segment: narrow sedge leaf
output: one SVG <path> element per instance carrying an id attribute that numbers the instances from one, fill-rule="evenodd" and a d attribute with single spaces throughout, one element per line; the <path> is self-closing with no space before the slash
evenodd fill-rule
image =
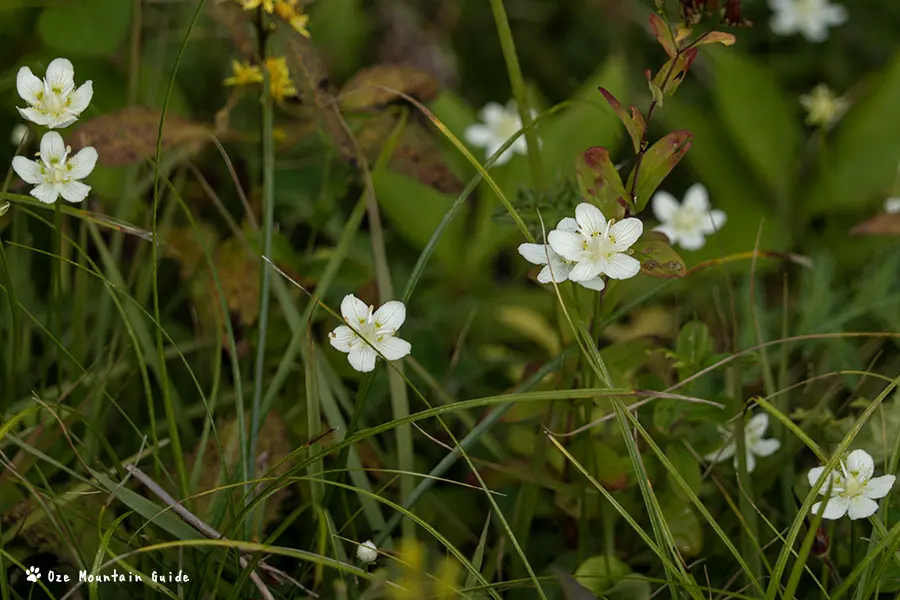
<path id="1" fill-rule="evenodd" d="M 691 146 L 693 141 L 693 136 L 689 130 L 678 130 L 672 132 L 660 139 L 649 148 L 641 161 L 634 199 L 636 212 L 642 211 L 657 188 L 680 161 Z M 634 176 L 634 171 L 632 171 L 627 184 L 631 187 Z"/>
<path id="2" fill-rule="evenodd" d="M 663 48 L 666 53 L 670 58 L 674 58 L 677 54 L 676 44 L 672 33 L 667 23 L 657 14 L 654 13 L 650 15 L 649 22 L 651 28 L 657 40 Z"/>
<path id="3" fill-rule="evenodd" d="M 607 218 L 614 218 L 618 219 L 624 216 L 628 195 L 617 171 L 611 160 L 607 149 L 600 147 L 592 147 L 585 151 L 582 157 L 577 160 L 576 174 L 580 191 L 583 198 L 594 203 Z"/>
<path id="4" fill-rule="evenodd" d="M 631 106 L 627 112 L 625 109 L 612 93 L 600 86 L 599 90 L 626 128 L 631 139 L 635 152 L 640 151 L 641 143 L 646 127 L 643 117 L 636 107 Z"/>
<path id="5" fill-rule="evenodd" d="M 679 278 L 685 276 L 686 268 L 684 261 L 676 251 L 670 245 L 665 235 L 659 232 L 651 232 L 642 236 L 632 247 L 634 257 L 641 262 L 641 272 L 650 276 L 662 278 Z"/>
<path id="6" fill-rule="evenodd" d="M 662 90 L 663 95 L 668 96 L 673 95 L 680 85 L 688 71 L 691 65 L 698 55 L 698 49 L 693 47 L 666 62 L 663 66 L 652 79 L 653 83 Z"/>

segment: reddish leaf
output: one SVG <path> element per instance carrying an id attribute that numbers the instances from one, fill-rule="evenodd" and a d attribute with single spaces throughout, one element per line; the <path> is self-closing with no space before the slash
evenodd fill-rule
<path id="1" fill-rule="evenodd" d="M 581 194 L 584 199 L 593 202 L 607 218 L 620 218 L 624 216 L 628 196 L 618 172 L 612 162 L 607 149 L 600 147 L 591 147 L 577 161 L 576 174 Z"/>
<path id="2" fill-rule="evenodd" d="M 674 38 L 668 24 L 658 15 L 654 13 L 650 15 L 649 22 L 651 28 L 656 38 L 666 53 L 670 57 L 676 57 L 677 50 Z"/>
<path id="3" fill-rule="evenodd" d="M 696 47 L 692 47 L 675 57 L 668 60 L 652 79 L 653 83 L 662 90 L 663 94 L 667 96 L 673 95 L 681 83 L 693 62 L 697 56 L 699 51 Z"/>
<path id="4" fill-rule="evenodd" d="M 627 112 L 619 101 L 614 97 L 612 93 L 600 86 L 599 90 L 619 118 L 625 126 L 632 141 L 635 152 L 640 150 L 641 144 L 646 127 L 644 120 L 642 115 L 636 107 L 631 106 Z"/>
<path id="5" fill-rule="evenodd" d="M 659 232 L 651 232 L 643 235 L 631 248 L 635 258 L 640 261 L 642 272 L 653 277 L 668 278 L 679 278 L 685 276 L 686 270 L 684 261 L 680 256 L 671 246 L 667 237 Z"/>
<path id="6" fill-rule="evenodd" d="M 693 137 L 690 131 L 684 130 L 678 130 L 667 135 L 660 139 L 647 150 L 640 163 L 639 171 L 634 200 L 636 212 L 640 212 L 646 205 L 654 191 L 679 162 L 692 145 Z M 633 182 L 634 171 L 632 171 L 628 183 L 630 189 Z"/>
<path id="7" fill-rule="evenodd" d="M 900 213 L 881 213 L 853 227 L 849 232 L 853 235 L 900 236 Z"/>
<path id="8" fill-rule="evenodd" d="M 720 43 L 725 46 L 729 46 L 735 43 L 736 39 L 734 35 L 730 33 L 718 31 L 713 31 L 704 36 L 693 44 L 697 46 L 708 44 Z"/>

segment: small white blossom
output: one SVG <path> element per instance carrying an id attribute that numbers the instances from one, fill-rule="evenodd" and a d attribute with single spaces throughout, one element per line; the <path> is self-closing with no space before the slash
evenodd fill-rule
<path id="1" fill-rule="evenodd" d="M 769 0 L 769 6 L 775 13 L 771 23 L 772 30 L 778 35 L 789 35 L 799 32 L 811 42 L 821 42 L 827 39 L 829 27 L 839 26 L 847 21 L 848 15 L 844 6 L 837 4 L 833 4 L 828 0 Z"/>
<path id="2" fill-rule="evenodd" d="M 74 69 L 72 63 L 64 58 L 57 58 L 49 63 L 44 80 L 37 78 L 28 67 L 21 67 L 17 75 L 17 89 L 19 96 L 29 104 L 28 108 L 18 108 L 20 114 L 28 120 L 51 129 L 65 127 L 76 121 L 79 114 L 89 106 L 93 94 L 92 83 L 90 79 L 76 89 L 74 81 Z"/>
<path id="3" fill-rule="evenodd" d="M 519 253 L 527 260 L 533 264 L 546 265 L 537 276 L 537 280 L 541 283 L 548 283 L 554 280 L 559 284 L 569 279 L 569 275 L 575 263 L 567 260 L 555 252 L 549 244 L 522 243 L 518 248 Z M 576 282 L 587 288 L 596 291 L 604 290 L 605 281 L 599 276 L 590 280 Z M 576 232 L 578 228 L 577 220 L 570 218 L 564 218 L 558 224 L 556 230 L 571 232 Z"/>
<path id="4" fill-rule="evenodd" d="M 710 210 L 707 190 L 702 184 L 696 183 L 686 191 L 682 205 L 669 193 L 662 191 L 657 192 L 652 199 L 652 211 L 661 224 L 653 229 L 665 234 L 673 245 L 678 245 L 687 250 L 696 250 L 705 246 L 705 237 L 719 230 L 726 221 L 726 213 L 717 209 Z"/>
<path id="5" fill-rule="evenodd" d="M 376 311 L 373 306 L 368 306 L 353 295 L 346 295 L 341 304 L 341 313 L 347 325 L 342 325 L 333 330 L 329 335 L 331 345 L 342 352 L 348 353 L 348 361 L 355 370 L 368 373 L 374 369 L 377 356 L 376 350 L 389 361 L 398 360 L 410 353 L 411 347 L 407 341 L 395 337 L 397 330 L 404 323 L 406 315 L 405 305 L 398 301 L 388 301 Z"/>
<path id="6" fill-rule="evenodd" d="M 836 96 L 826 84 L 820 83 L 813 88 L 809 94 L 800 95 L 799 101 L 807 112 L 806 123 L 812 126 L 826 126 L 830 125 L 839 119 L 850 105 L 844 98 Z"/>
<path id="7" fill-rule="evenodd" d="M 885 497 L 894 485 L 896 477 L 892 475 L 874 477 L 874 463 L 872 457 L 864 450 L 855 450 L 848 455 L 846 460 L 840 462 L 840 473 L 833 471 L 829 473 L 818 493 L 825 495 L 830 494 L 826 502 L 822 518 L 827 519 L 839 519 L 846 514 L 852 520 L 866 518 L 877 512 L 878 506 L 875 500 Z M 821 466 L 809 470 L 808 479 L 811 486 L 815 485 L 825 468 Z M 817 502 L 812 507 L 812 513 L 817 514 L 821 510 L 823 502 Z"/>
<path id="8" fill-rule="evenodd" d="M 464 135 L 465 140 L 473 146 L 485 148 L 487 156 L 493 155 L 505 142 L 519 131 L 523 125 L 515 103 L 510 103 L 506 108 L 495 102 L 489 102 L 479 113 L 482 123 L 473 124 L 466 128 Z M 517 153 L 524 155 L 527 151 L 527 142 L 524 134 L 514 141 L 509 148 L 496 159 L 495 165 L 502 165 L 506 163 Z"/>
<path id="9" fill-rule="evenodd" d="M 359 561 L 365 563 L 370 563 L 376 561 L 378 554 L 376 545 L 370 540 L 369 540 L 358 546 L 357 552 L 356 554 Z"/>
<path id="10" fill-rule="evenodd" d="M 755 469 L 756 463 L 755 456 L 766 457 L 778 451 L 781 445 L 779 440 L 773 438 L 765 439 L 763 437 L 768 427 L 769 421 L 767 413 L 759 413 L 751 418 L 744 427 L 745 449 L 746 453 L 745 460 L 747 471 L 751 472 Z M 712 462 L 722 462 L 735 456 L 736 450 L 736 443 L 732 432 L 720 426 L 719 430 L 725 443 L 720 449 L 704 456 L 705 460 Z M 737 457 L 735 457 L 735 466 L 737 466 Z"/>
<path id="11" fill-rule="evenodd" d="M 549 245 L 559 256 L 575 264 L 568 274 L 568 279 L 577 282 L 586 282 L 591 281 L 604 274 L 613 279 L 627 279 L 637 275 L 640 270 L 640 262 L 630 255 L 629 249 L 639 238 L 643 231 L 643 223 L 635 218 L 627 218 L 621 221 L 607 220 L 598 208 L 588 203 L 580 203 L 576 208 L 577 231 L 554 230 L 548 234 Z"/>
<path id="12" fill-rule="evenodd" d="M 885 200 L 884 204 L 884 208 L 885 212 L 893 214 L 896 213 L 900 213 L 900 197 L 890 197 Z"/>
<path id="13" fill-rule="evenodd" d="M 96 150 L 88 145 L 73 156 L 69 156 L 71 148 L 65 145 L 62 137 L 58 132 L 50 131 L 42 137 L 40 144 L 39 161 L 34 161 L 22 156 L 14 157 L 12 163 L 13 169 L 24 181 L 35 186 L 30 193 L 41 202 L 51 204 L 60 196 L 69 202 L 76 203 L 83 201 L 87 196 L 91 187 L 78 181 L 89 175 L 94 168 L 98 157 Z"/>
<path id="14" fill-rule="evenodd" d="M 27 139 L 30 133 L 28 126 L 22 123 L 19 123 L 11 129 L 10 138 L 12 145 L 17 147 L 23 144 Z"/>

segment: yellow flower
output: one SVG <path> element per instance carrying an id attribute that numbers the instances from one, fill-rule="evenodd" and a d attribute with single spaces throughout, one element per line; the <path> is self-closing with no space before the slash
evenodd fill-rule
<path id="1" fill-rule="evenodd" d="M 249 85 L 262 82 L 263 76 L 260 67 L 255 65 L 251 65 L 247 62 L 242 63 L 236 60 L 232 60 L 232 67 L 233 75 L 224 80 L 225 86 L 234 86 Z"/>
<path id="2" fill-rule="evenodd" d="M 807 110 L 806 124 L 813 126 L 828 126 L 841 117 L 849 105 L 843 98 L 835 96 L 831 89 L 825 83 L 820 83 L 808 94 L 800 95 L 800 103 Z"/>
<path id="3" fill-rule="evenodd" d="M 287 97 L 297 96 L 297 90 L 294 86 L 284 57 L 270 57 L 266 59 L 266 67 L 270 77 L 270 86 L 272 97 L 278 101 L 282 101 Z"/>
<path id="4" fill-rule="evenodd" d="M 297 14 L 289 19 L 289 23 L 292 28 L 303 36 L 309 39 L 310 34 L 307 28 L 309 21 L 309 16 L 305 14 Z"/>
<path id="5" fill-rule="evenodd" d="M 251 10 L 257 8 L 261 5 L 266 12 L 272 13 L 274 9 L 274 4 L 275 0 L 238 0 L 245 10 Z"/>
<path id="6" fill-rule="evenodd" d="M 298 0 L 279 0 L 274 9 L 276 14 L 289 23 L 293 29 L 308 39 L 310 36 L 307 26 L 309 22 L 309 16 L 303 13 L 302 9 L 297 7 Z"/>

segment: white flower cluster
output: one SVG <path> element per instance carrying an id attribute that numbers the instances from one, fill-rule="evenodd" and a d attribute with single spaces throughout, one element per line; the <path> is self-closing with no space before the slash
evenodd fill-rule
<path id="1" fill-rule="evenodd" d="M 765 457 L 772 455 L 780 449 L 781 445 L 779 440 L 772 438 L 763 438 L 769 426 L 768 414 L 764 413 L 759 413 L 748 420 L 744 428 L 745 450 L 745 462 L 748 473 L 754 471 L 756 464 L 756 456 Z M 723 427 L 718 427 L 723 439 L 723 445 L 715 451 L 704 456 L 705 460 L 718 463 L 734 457 L 735 466 L 737 466 L 736 445 L 732 432 Z"/>
<path id="2" fill-rule="evenodd" d="M 833 4 L 828 0 L 769 0 L 769 5 L 774 13 L 771 25 L 773 32 L 780 35 L 789 35 L 800 32 L 810 42 L 822 42 L 828 38 L 828 29 L 845 23 L 849 17 L 845 6 Z"/>
<path id="3" fill-rule="evenodd" d="M 61 196 L 68 202 L 77 203 L 83 201 L 92 189 L 80 181 L 92 173 L 98 157 L 96 150 L 92 147 L 85 147 L 72 156 L 70 147 L 66 146 L 61 135 L 55 131 L 48 131 L 41 139 L 36 161 L 20 156 L 13 157 L 13 170 L 25 181 L 34 186 L 30 193 L 42 203 L 52 204 Z M 74 81 L 74 69 L 72 63 L 64 58 L 56 58 L 49 64 L 44 79 L 37 78 L 28 67 L 22 67 L 17 73 L 17 90 L 20 97 L 29 105 L 18 109 L 23 118 L 51 130 L 64 128 L 76 121 L 78 117 L 89 105 L 93 96 L 92 82 L 88 81 L 76 88 Z"/>
<path id="4" fill-rule="evenodd" d="M 495 102 L 489 102 L 480 111 L 479 116 L 482 122 L 470 125 L 464 132 L 464 138 L 470 145 L 485 148 L 488 158 L 496 152 L 514 135 L 522 128 L 523 124 L 515 103 L 511 102 L 505 107 Z M 524 134 L 512 143 L 509 148 L 498 157 L 494 164 L 500 166 L 510 161 L 515 154 L 527 155 L 527 142 Z M 532 117 L 536 116 L 535 112 L 531 111 Z"/>
<path id="5" fill-rule="evenodd" d="M 848 455 L 845 460 L 840 461 L 840 471 L 832 471 L 827 474 L 825 480 L 817 493 L 828 496 L 825 501 L 815 503 L 812 507 L 812 514 L 818 514 L 821 510 L 823 519 L 838 519 L 846 515 L 852 520 L 867 518 L 877 511 L 878 505 L 875 500 L 885 497 L 891 490 L 897 478 L 893 475 L 874 476 L 874 462 L 872 456 L 863 450 L 855 450 Z M 810 487 L 814 486 L 823 474 L 825 467 L 821 466 L 809 470 L 808 477 Z"/>

